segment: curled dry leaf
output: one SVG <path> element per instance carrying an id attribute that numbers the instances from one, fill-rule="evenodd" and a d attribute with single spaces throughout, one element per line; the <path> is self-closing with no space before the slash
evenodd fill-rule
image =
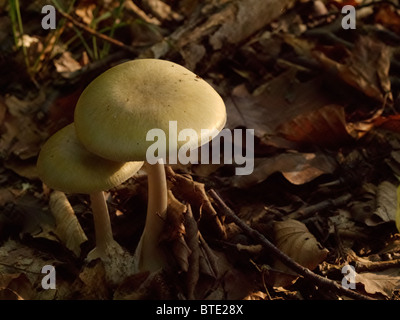
<path id="1" fill-rule="evenodd" d="M 185 224 L 187 231 L 186 240 L 191 251 L 189 258 L 189 264 L 187 272 L 187 299 L 195 299 L 196 288 L 200 275 L 199 265 L 200 257 L 199 234 L 196 221 L 194 220 L 192 212 L 189 205 L 185 218 Z"/>
<path id="2" fill-rule="evenodd" d="M 254 292 L 245 297 L 243 300 L 270 300 L 270 296 L 266 293 L 261 291 L 258 291 Z"/>
<path id="3" fill-rule="evenodd" d="M 255 167 L 253 172 L 249 175 L 236 176 L 232 178 L 232 185 L 238 188 L 247 188 L 262 182 L 268 178 L 272 174 L 276 172 L 281 172 L 286 179 L 290 182 L 297 185 L 303 184 L 309 182 L 323 174 L 328 174 L 333 173 L 337 166 L 336 161 L 331 157 L 321 153 L 291 153 L 287 152 L 273 157 L 255 159 Z"/>
<path id="4" fill-rule="evenodd" d="M 66 196 L 63 192 L 57 191 L 53 191 L 50 196 L 49 206 L 52 213 L 55 218 L 56 222 L 56 226 L 55 233 L 62 243 L 77 256 L 79 256 L 81 251 L 80 245 L 88 240 L 75 214 L 73 209 Z"/>
<path id="5" fill-rule="evenodd" d="M 310 144 L 322 147 L 328 147 L 339 146 L 350 141 L 357 136 L 357 133 L 349 131 L 347 127 L 344 108 L 338 105 L 327 105 L 316 110 L 306 113 L 301 114 L 277 127 L 277 133 L 289 140 L 304 144 Z"/>
<path id="6" fill-rule="evenodd" d="M 178 265 L 181 271 L 186 273 L 185 282 L 187 299 L 202 299 L 214 284 L 215 281 L 218 277 L 219 266 L 215 255 L 202 237 L 198 228 L 197 221 L 194 219 L 190 205 L 185 205 L 175 198 L 172 192 L 168 191 L 168 198 L 169 201 L 168 206 L 167 229 L 167 233 L 171 236 L 166 236 L 172 243 L 172 251 L 174 258 Z"/>
<path id="7" fill-rule="evenodd" d="M 393 7 L 388 4 L 387 5 L 383 5 L 378 8 L 377 7 L 377 12 L 374 16 L 374 18 L 377 23 L 382 25 L 390 29 L 396 33 L 396 34 L 400 34 L 400 15 L 398 11 Z"/>
<path id="8" fill-rule="evenodd" d="M 108 281 L 106 271 L 104 265 L 100 259 L 93 261 L 89 264 L 84 266 L 81 272 L 78 277 L 74 282 L 71 289 L 72 292 L 79 292 L 80 299 L 91 299 L 101 300 L 110 299 L 110 288 L 108 285 Z"/>
<path id="9" fill-rule="evenodd" d="M 34 293 L 31 287 L 31 283 L 24 273 L 15 273 L 13 274 L 0 275 L 0 300 L 27 300 L 32 298 Z"/>
<path id="10" fill-rule="evenodd" d="M 351 213 L 355 220 L 363 222 L 369 226 L 374 226 L 388 222 L 394 222 L 396 218 L 396 206 L 397 204 L 395 200 L 397 198 L 395 185 L 388 181 L 383 181 L 377 186 L 368 182 L 362 186 L 363 193 L 359 199 L 352 201 L 350 208 Z"/>
<path id="11" fill-rule="evenodd" d="M 75 60 L 70 52 L 66 51 L 59 58 L 54 60 L 54 64 L 57 72 L 59 72 L 61 76 L 65 78 L 69 78 L 74 72 L 81 69 L 82 67 L 79 62 Z"/>
<path id="12" fill-rule="evenodd" d="M 394 290 L 400 288 L 400 268 L 390 268 L 384 271 L 374 272 L 356 273 L 355 280 L 356 286 L 360 283 L 363 285 L 366 292 L 372 294 L 381 294 L 387 298 L 390 298 L 392 295 Z"/>
<path id="13" fill-rule="evenodd" d="M 389 77 L 390 60 L 391 52 L 390 47 L 368 36 L 361 36 L 356 43 L 352 51 L 347 50 L 347 56 L 342 64 L 332 59 L 326 54 L 321 51 L 314 50 L 313 55 L 325 68 L 333 72 L 345 82 L 362 92 L 367 96 L 384 103 L 393 101 L 393 97 L 391 91 L 391 83 Z"/>
<path id="14" fill-rule="evenodd" d="M 230 128 L 242 127 L 254 129 L 255 135 L 259 138 L 270 144 L 271 136 L 275 134 L 276 128 L 280 125 L 289 121 L 299 115 L 311 112 L 332 103 L 325 92 L 320 77 L 306 82 L 300 82 L 296 77 L 298 71 L 290 69 L 266 83 L 252 94 L 248 92 L 243 85 L 237 87 L 232 91 L 231 99 L 227 99 L 226 104 L 228 116 L 227 119 L 227 127 Z"/>
<path id="15" fill-rule="evenodd" d="M 186 230 L 184 223 L 184 214 L 187 210 L 186 206 L 176 199 L 172 192 L 168 189 L 168 203 L 167 218 L 163 238 L 172 243 L 172 251 L 174 258 L 178 265 L 181 270 L 186 272 L 189 267 L 189 257 L 191 254 L 191 250 L 185 240 L 185 236 Z"/>
<path id="16" fill-rule="evenodd" d="M 378 185 L 376 199 L 376 209 L 371 217 L 367 218 L 366 223 L 369 226 L 374 226 L 382 223 L 389 222 L 394 222 L 396 218 L 396 212 L 397 204 L 395 200 L 397 198 L 396 191 L 396 186 L 388 181 L 384 181 Z"/>
<path id="17" fill-rule="evenodd" d="M 19 242 L 12 240 L 7 240 L 0 248 L 0 291 L 7 289 L 12 291 L 14 297 L 18 297 L 24 299 L 39 299 L 47 294 L 47 298 L 53 299 L 55 294 L 58 294 L 65 289 L 63 286 L 62 281 L 57 281 L 57 290 L 47 290 L 52 292 L 44 293 L 41 284 L 44 274 L 41 273 L 43 266 L 48 265 L 58 266 L 61 262 L 49 257 L 42 252 L 24 245 Z"/>
<path id="18" fill-rule="evenodd" d="M 171 185 L 171 189 L 174 194 L 179 196 L 178 200 L 189 203 L 191 206 L 195 219 L 200 225 L 201 230 L 201 225 L 205 225 L 207 231 L 221 238 L 225 238 L 226 236 L 225 230 L 223 224 L 223 218 L 219 217 L 206 193 L 204 184 L 193 180 L 193 178 L 189 175 L 176 174 L 170 166 L 166 166 L 166 172 L 169 184 Z"/>
<path id="19" fill-rule="evenodd" d="M 325 248 L 323 248 L 316 238 L 312 235 L 304 224 L 296 220 L 288 219 L 288 220 L 276 222 L 274 226 L 275 244 L 279 249 L 301 265 L 311 270 L 315 269 L 321 262 L 325 260 L 329 251 Z M 282 274 L 275 276 L 274 282 L 274 286 L 285 286 L 293 282 L 293 277 L 289 276 L 287 277 Z M 292 271 L 281 262 L 277 260 L 274 265 L 274 268 L 282 272 L 287 272 L 290 274 Z"/>

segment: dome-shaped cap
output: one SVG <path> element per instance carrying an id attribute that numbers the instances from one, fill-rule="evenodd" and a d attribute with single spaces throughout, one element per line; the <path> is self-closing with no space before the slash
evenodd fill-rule
<path id="1" fill-rule="evenodd" d="M 122 183 L 136 173 L 142 166 L 144 162 L 116 162 L 101 158 L 87 151 L 78 140 L 75 133 L 74 124 L 70 124 L 57 132 L 46 141 L 39 154 L 37 165 L 39 176 L 45 184 L 54 189 L 70 193 L 83 193 L 88 194 L 94 192 L 108 190 Z"/>
<path id="2" fill-rule="evenodd" d="M 205 81 L 184 67 L 169 61 L 156 59 L 139 59 L 120 64 L 107 70 L 90 83 L 80 96 L 75 111 L 75 125 L 78 138 L 88 150 L 104 158 L 120 161 L 146 160 L 146 151 L 155 141 L 146 141 L 146 135 L 152 129 L 160 129 L 165 133 L 167 143 L 169 140 L 169 121 L 176 121 L 178 134 L 182 129 L 192 129 L 196 140 L 192 147 L 197 147 L 213 138 L 224 127 L 226 120 L 226 110 L 223 100 L 215 90 Z M 187 146 L 185 141 L 176 141 L 178 150 L 183 144 Z M 202 128 L 204 133 L 208 129 L 208 135 L 201 135 Z M 189 140 L 193 142 L 193 136 Z"/>

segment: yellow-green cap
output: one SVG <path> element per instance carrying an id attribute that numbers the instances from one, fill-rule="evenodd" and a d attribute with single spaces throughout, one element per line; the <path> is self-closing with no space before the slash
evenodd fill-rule
<path id="1" fill-rule="evenodd" d="M 87 151 L 79 141 L 76 136 L 74 124 L 70 124 L 57 132 L 48 139 L 42 147 L 38 157 L 37 166 L 39 176 L 46 185 L 53 189 L 69 193 L 82 193 L 89 194 L 93 192 L 108 190 L 122 183 L 136 173 L 142 166 L 144 162 L 116 162 L 101 158 Z"/>
<path id="2" fill-rule="evenodd" d="M 155 59 L 138 59 L 122 63 L 109 69 L 92 81 L 82 93 L 77 103 L 74 120 L 78 138 L 88 150 L 104 158 L 119 161 L 141 161 L 146 160 L 146 151 L 155 141 L 146 141 L 146 135 L 152 129 L 160 129 L 165 133 L 167 143 L 169 139 L 169 121 L 176 121 L 178 134 L 182 129 L 192 129 L 198 139 L 194 145 L 198 147 L 213 137 L 201 135 L 202 130 L 212 132 L 215 137 L 224 126 L 226 121 L 226 111 L 224 103 L 219 94 L 204 80 L 186 68 L 170 61 Z M 186 141 L 177 141 L 178 150 Z"/>

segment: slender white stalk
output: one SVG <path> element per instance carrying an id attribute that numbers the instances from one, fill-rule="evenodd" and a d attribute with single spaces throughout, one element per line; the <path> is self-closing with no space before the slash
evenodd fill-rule
<path id="1" fill-rule="evenodd" d="M 124 279 L 135 272 L 135 263 L 134 258 L 115 241 L 113 237 L 111 223 L 106 201 L 103 192 L 98 192 L 90 194 L 91 205 L 93 213 L 95 231 L 96 247 L 88 254 L 87 259 L 89 261 L 100 258 L 104 264 L 107 280 L 114 284 L 119 284 Z"/>
<path id="2" fill-rule="evenodd" d="M 164 226 L 166 217 L 167 205 L 167 187 L 165 171 L 163 163 L 150 164 L 145 161 L 145 167 L 148 177 L 148 203 L 146 220 L 144 230 L 137 248 L 136 250 L 136 254 L 139 271 L 155 271 L 160 268 L 165 267 L 166 263 L 165 255 L 159 245 L 160 236 L 162 233 Z"/>
<path id="3" fill-rule="evenodd" d="M 107 247 L 114 243 L 112 232 L 111 223 L 109 213 L 103 191 L 98 192 L 90 193 L 91 208 L 92 208 L 94 223 L 96 244 L 96 248 L 97 254 L 101 257 L 105 257 Z"/>

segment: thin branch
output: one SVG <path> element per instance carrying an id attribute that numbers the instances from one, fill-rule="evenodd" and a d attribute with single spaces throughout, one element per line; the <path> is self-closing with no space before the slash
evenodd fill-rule
<path id="1" fill-rule="evenodd" d="M 110 37 L 104 34 L 102 34 L 89 27 L 73 18 L 73 17 L 59 9 L 58 10 L 59 14 L 72 23 L 77 27 L 92 35 L 96 37 L 112 44 L 132 53 L 137 54 L 137 51 L 132 47 L 127 45 L 120 41 Z"/>
<path id="2" fill-rule="evenodd" d="M 345 288 L 334 281 L 316 274 L 307 268 L 304 267 L 293 260 L 291 258 L 281 251 L 259 232 L 251 228 L 230 209 L 212 188 L 209 192 L 210 196 L 214 199 L 218 207 L 222 210 L 224 214 L 243 230 L 246 234 L 257 241 L 262 244 L 264 248 L 287 266 L 300 275 L 314 282 L 319 288 L 324 287 L 337 293 L 337 294 L 341 294 L 357 300 L 374 300 L 370 297 Z"/>
<path id="3" fill-rule="evenodd" d="M 286 216 L 285 219 L 304 219 L 315 213 L 319 211 L 337 207 L 344 205 L 353 197 L 350 193 L 347 193 L 335 199 L 328 199 L 314 205 L 309 206 L 305 208 L 300 209 Z"/>

